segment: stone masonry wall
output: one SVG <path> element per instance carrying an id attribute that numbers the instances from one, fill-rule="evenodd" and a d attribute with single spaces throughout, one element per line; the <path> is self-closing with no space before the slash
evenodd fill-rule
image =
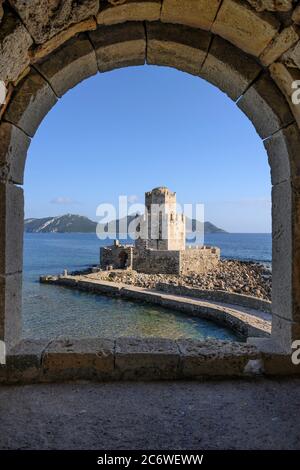
<path id="1" fill-rule="evenodd" d="M 134 250 L 133 267 L 134 270 L 148 274 L 154 274 L 158 273 L 165 274 L 180 274 L 180 251 L 170 251 L 142 250 Z"/>
<path id="2" fill-rule="evenodd" d="M 107 247 L 100 247 L 100 265 L 103 270 L 110 266 L 114 269 L 123 269 L 126 267 L 132 268 L 133 247 L 129 246 L 115 245 Z"/>
<path id="3" fill-rule="evenodd" d="M 199 273 L 203 273 L 215 267 L 218 263 L 220 259 L 220 249 L 216 248 L 202 247 L 197 248 L 189 248 L 185 250 L 164 251 L 150 250 L 134 250 L 133 268 L 134 270 L 148 274 L 154 274 L 158 273 L 165 274 L 169 274 L 186 275 L 193 272 Z"/>
<path id="4" fill-rule="evenodd" d="M 206 247 L 187 248 L 185 251 L 180 251 L 180 272 L 183 276 L 193 272 L 199 273 L 203 273 L 215 267 L 218 263 L 220 259 L 220 249 L 214 247 L 212 248 Z"/>

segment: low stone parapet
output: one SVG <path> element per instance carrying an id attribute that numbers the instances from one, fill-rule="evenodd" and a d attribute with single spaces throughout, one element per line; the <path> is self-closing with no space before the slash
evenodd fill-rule
<path id="1" fill-rule="evenodd" d="M 249 344 L 217 340 L 208 340 L 204 341 L 183 339 L 173 340 L 158 338 L 133 338 L 123 337 L 118 339 L 98 338 L 69 338 L 53 340 L 24 340 L 12 349 L 7 356 L 7 365 L 0 365 L 0 384 L 62 382 L 84 380 L 102 382 L 128 380 L 134 381 L 215 379 L 233 377 L 245 378 L 251 376 L 300 375 L 300 366 L 294 366 L 289 355 L 275 349 L 271 339 L 264 339 L 256 340 L 255 344 Z"/>
<path id="2" fill-rule="evenodd" d="M 234 305 L 242 306 L 261 311 L 271 313 L 272 307 L 272 303 L 270 302 L 256 297 L 219 290 L 206 290 L 180 285 L 175 285 L 161 282 L 156 284 L 156 289 L 160 291 L 177 295 L 181 295 L 190 297 L 194 298 L 203 299 Z"/>

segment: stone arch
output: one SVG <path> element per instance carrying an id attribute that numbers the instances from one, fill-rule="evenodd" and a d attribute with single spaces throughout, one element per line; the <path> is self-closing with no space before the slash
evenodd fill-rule
<path id="1" fill-rule="evenodd" d="M 290 101 L 290 83 L 295 76 L 285 64 L 276 60 L 297 44 L 291 25 L 284 28 L 284 38 L 279 16 L 265 11 L 261 13 L 256 10 L 272 9 L 267 2 L 228 0 L 167 0 L 102 2 L 103 8 L 99 10 L 99 1 L 87 0 L 80 10 L 68 12 L 62 29 L 60 18 L 44 16 L 40 6 L 30 17 L 31 5 L 26 8 L 20 0 L 11 0 L 10 5 L 16 9 L 21 21 L 10 8 L 5 13 L 2 25 L 7 38 L 22 45 L 16 52 L 17 58 L 13 65 L 5 48 L 0 71 L 8 86 L 9 91 L 7 103 L 0 109 L 0 173 L 1 177 L 0 190 L 1 249 L 0 260 L 0 338 L 12 345 L 18 341 L 21 328 L 21 296 L 23 217 L 23 175 L 26 155 L 31 139 L 44 116 L 66 91 L 91 75 L 124 66 L 150 64 L 170 66 L 208 80 L 230 96 L 250 119 L 264 142 L 269 158 L 273 188 L 272 192 L 273 212 L 273 319 L 272 340 L 286 351 L 290 350 L 292 340 L 300 336 L 300 294 L 298 290 L 300 257 L 299 220 L 299 163 L 298 150 L 300 142 L 298 124 L 298 109 Z M 282 11 L 291 11 L 291 2 L 280 2 Z M 239 28 L 239 21 L 245 27 Z"/>

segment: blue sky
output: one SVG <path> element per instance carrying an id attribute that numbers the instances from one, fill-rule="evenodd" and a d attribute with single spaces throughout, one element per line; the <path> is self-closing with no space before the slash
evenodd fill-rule
<path id="1" fill-rule="evenodd" d="M 143 193 L 157 186 L 167 186 L 176 192 L 180 203 L 205 203 L 205 219 L 231 232 L 271 232 L 271 193 L 270 172 L 264 147 L 250 122 L 227 96 L 203 80 L 169 68 L 144 66 L 118 70 L 92 77 L 68 92 L 46 116 L 30 146 L 25 172 L 25 217 L 41 217 L 75 213 L 97 220 L 96 211 L 98 204 L 105 202 L 116 204 L 119 195 L 129 195 L 133 201 L 143 202 Z"/>

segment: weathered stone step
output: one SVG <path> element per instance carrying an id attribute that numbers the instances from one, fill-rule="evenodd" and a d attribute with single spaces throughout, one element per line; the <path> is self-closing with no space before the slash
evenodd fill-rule
<path id="1" fill-rule="evenodd" d="M 291 375 L 300 373 L 300 366 L 293 365 L 290 356 L 276 348 L 271 339 L 262 338 L 256 339 L 256 344 L 250 344 L 217 340 L 208 340 L 204 341 L 183 339 L 173 340 L 158 338 L 128 338 L 124 337 L 115 339 L 103 338 L 65 338 L 50 340 L 23 340 L 10 351 L 7 357 L 6 365 L 0 365 L 0 383 L 28 383 L 61 382 L 84 380 L 105 382 L 109 381 L 132 380 L 152 381 L 161 380 L 197 380 L 207 378 L 245 377 L 267 375 Z"/>

